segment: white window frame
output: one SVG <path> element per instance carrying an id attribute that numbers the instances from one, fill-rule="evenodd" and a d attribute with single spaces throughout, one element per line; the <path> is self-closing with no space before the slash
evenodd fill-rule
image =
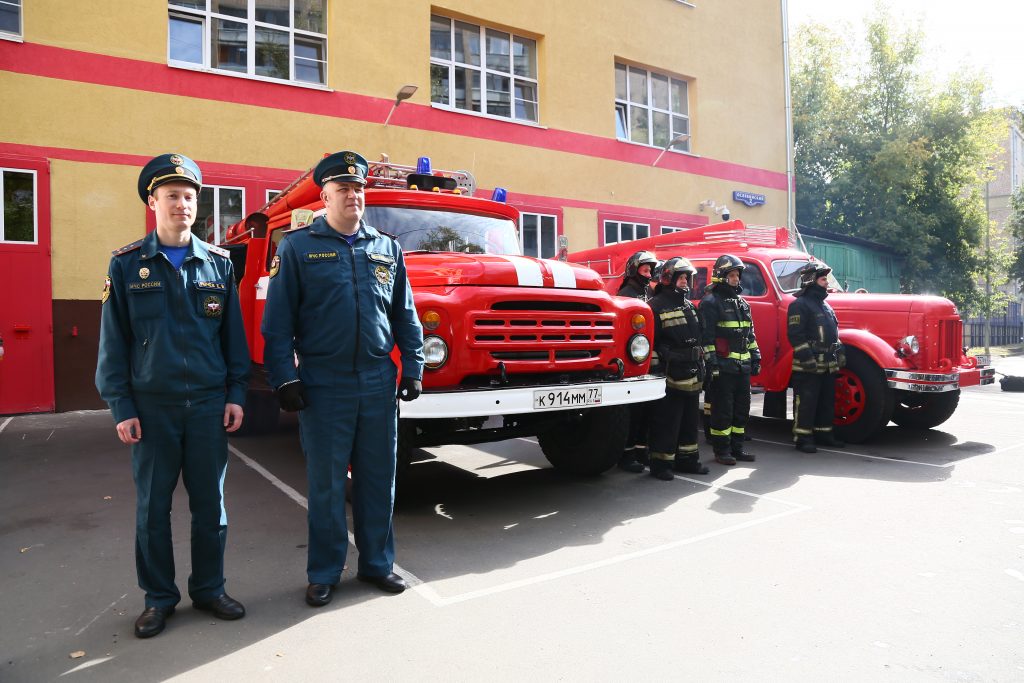
<path id="1" fill-rule="evenodd" d="M 12 167 L 0 167 L 0 244 L 21 245 L 37 245 L 39 241 L 39 231 L 38 227 L 39 213 L 38 175 L 35 170 Z M 33 230 L 33 241 L 6 240 L 4 217 L 5 175 L 9 172 L 30 174 L 32 178 Z"/>
<path id="2" fill-rule="evenodd" d="M 205 0 L 205 9 L 195 9 L 176 5 L 174 0 L 167 0 L 168 18 L 167 56 L 169 66 L 203 70 L 218 74 L 299 86 L 326 89 L 328 80 L 328 37 L 326 33 L 318 33 L 294 28 L 294 12 L 295 0 L 289 2 L 289 26 L 284 26 L 255 20 L 256 0 L 248 0 L 248 19 L 210 11 L 210 0 Z M 218 19 L 246 25 L 247 38 L 246 43 L 247 64 L 245 72 L 213 67 L 211 55 L 212 25 Z M 256 28 L 272 30 L 288 34 L 288 79 L 256 74 Z M 194 21 L 201 24 L 202 30 L 201 63 L 172 59 L 170 21 L 174 19 Z M 316 82 L 296 79 L 296 63 L 295 46 L 296 38 L 304 38 L 321 41 L 323 46 L 323 82 Z M 328 25 L 327 7 L 331 3 L 325 0 L 324 31 Z"/>
<path id="3" fill-rule="evenodd" d="M 242 218 L 245 219 L 245 198 L 246 188 L 244 187 L 225 185 L 203 185 L 202 190 L 209 189 L 213 191 L 213 195 L 214 239 L 210 240 L 207 234 L 205 241 L 211 244 L 217 244 L 221 242 L 224 232 L 229 226 L 221 226 L 221 220 L 220 201 L 221 203 L 220 190 L 236 190 L 241 192 L 241 198 Z"/>
<path id="4" fill-rule="evenodd" d="M 532 256 L 538 258 L 546 258 L 550 259 L 557 258 L 559 250 L 558 243 L 558 216 L 554 214 L 549 214 L 533 212 L 520 212 L 520 245 L 521 251 L 524 256 Z M 525 232 L 524 219 L 528 216 L 533 217 L 537 219 L 537 245 L 538 249 L 536 254 L 527 254 L 525 244 Z M 543 256 L 543 232 L 542 227 L 543 219 L 550 218 L 553 224 L 553 231 L 550 246 L 553 255 L 547 257 Z"/>
<path id="5" fill-rule="evenodd" d="M 502 120 L 531 124 L 539 124 L 541 117 L 539 78 L 540 71 L 538 43 L 537 39 L 503 30 L 495 29 L 440 14 L 431 14 L 431 25 L 435 18 L 449 21 L 449 46 L 450 60 L 430 56 L 430 66 L 448 67 L 448 82 L 447 103 L 433 101 L 433 91 L 431 97 L 432 106 L 458 112 L 481 115 Z M 480 110 L 458 107 L 455 103 L 455 68 L 461 68 L 480 73 Z M 456 21 L 462 24 L 475 27 L 479 30 L 480 60 L 479 65 L 455 61 L 455 39 L 454 34 Z M 510 87 L 508 92 L 510 103 L 510 116 L 488 112 L 487 103 L 487 75 L 494 75 L 509 79 Z M 509 72 L 504 72 L 487 66 L 486 35 L 488 31 L 509 35 Z M 536 79 L 516 74 L 514 48 L 517 39 L 533 42 L 533 61 L 537 74 Z M 518 117 L 516 113 L 516 82 L 531 83 L 537 98 L 534 103 L 536 118 Z"/>
<path id="6" fill-rule="evenodd" d="M 603 235 L 606 245 L 643 239 L 650 236 L 650 224 L 640 223 L 614 219 L 606 219 L 603 223 Z M 623 239 L 622 232 L 622 228 L 625 224 L 632 227 L 634 237 L 627 239 Z M 611 225 L 615 225 L 617 239 L 613 241 L 608 241 L 607 237 L 608 233 L 608 229 Z M 647 234 L 642 237 L 636 237 L 637 228 L 646 228 Z"/>
<path id="7" fill-rule="evenodd" d="M 688 228 L 676 226 L 666 225 L 662 225 L 660 228 L 660 234 L 666 234 L 679 232 L 687 230 Z"/>
<path id="8" fill-rule="evenodd" d="M 18 42 L 22 41 L 24 29 L 24 17 L 22 0 L 0 0 L 0 5 L 3 5 L 17 8 L 18 20 L 18 28 L 17 32 L 0 31 L 0 39 L 13 40 Z"/>
<path id="9" fill-rule="evenodd" d="M 626 94 L 625 99 L 619 98 L 617 90 L 615 99 L 616 135 L 617 140 L 654 147 L 662 148 L 681 133 L 687 133 L 688 137 L 673 144 L 669 149 L 673 151 L 691 153 L 692 123 L 690 116 L 690 82 L 686 79 L 677 77 L 667 73 L 652 71 L 622 62 L 615 62 L 615 71 L 621 68 L 625 69 Z M 647 142 L 633 140 L 631 134 L 632 109 L 642 109 L 647 112 Z M 640 104 L 631 101 L 631 71 L 645 73 L 646 90 L 645 97 L 647 104 Z M 669 97 L 669 109 L 654 106 L 654 76 L 668 79 Z M 669 137 L 664 143 L 658 144 L 654 141 L 654 123 L 653 118 L 655 113 L 666 114 L 669 120 Z M 672 111 L 672 88 L 673 82 L 681 84 L 685 91 L 685 113 Z M 682 119 L 683 125 L 677 130 L 676 119 Z M 624 136 L 618 133 L 621 123 Z"/>
<path id="10" fill-rule="evenodd" d="M 284 190 L 282 189 L 266 189 L 266 196 L 265 203 L 268 204 L 278 195 Z"/>

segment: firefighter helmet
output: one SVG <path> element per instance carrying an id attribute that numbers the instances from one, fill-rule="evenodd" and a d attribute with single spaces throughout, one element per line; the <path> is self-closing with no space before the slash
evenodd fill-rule
<path id="1" fill-rule="evenodd" d="M 665 262 L 662 271 L 662 284 L 687 291 L 692 290 L 696 273 L 696 269 L 688 259 L 681 257 L 674 257 Z M 679 276 L 686 274 L 686 282 L 685 287 L 681 288 L 676 286 Z"/>
<path id="2" fill-rule="evenodd" d="M 713 282 L 725 282 L 729 272 L 736 270 L 741 274 L 745 267 L 742 261 L 736 256 L 729 254 L 722 254 L 716 261 L 713 268 Z"/>
<path id="3" fill-rule="evenodd" d="M 625 274 L 625 278 L 631 278 L 640 277 L 650 281 L 650 276 L 643 276 L 638 273 L 640 266 L 646 264 L 650 265 L 652 269 L 658 265 L 658 259 L 654 254 L 648 251 L 638 251 L 628 258 L 626 263 Z"/>
<path id="4" fill-rule="evenodd" d="M 805 288 L 815 283 L 821 276 L 826 276 L 832 272 L 832 269 L 820 261 L 812 261 L 800 269 L 800 287 Z"/>

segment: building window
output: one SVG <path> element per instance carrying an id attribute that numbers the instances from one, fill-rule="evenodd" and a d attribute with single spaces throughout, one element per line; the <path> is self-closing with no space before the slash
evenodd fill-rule
<path id="1" fill-rule="evenodd" d="M 191 231 L 199 238 L 211 244 L 217 244 L 221 242 L 228 227 L 240 221 L 243 217 L 244 197 L 244 189 L 236 187 L 212 186 L 204 186 L 199 193 L 197 217 Z"/>
<path id="2" fill-rule="evenodd" d="M 21 0 L 0 0 L 0 37 L 21 36 L 22 32 Z"/>
<path id="3" fill-rule="evenodd" d="M 686 230 L 687 228 L 663 225 L 660 229 L 660 234 L 666 234 L 680 232 Z"/>
<path id="4" fill-rule="evenodd" d="M 2 168 L 0 172 L 0 226 L 0 242 L 33 243 L 37 242 L 37 230 L 35 172 L 25 170 Z"/>
<path id="5" fill-rule="evenodd" d="M 431 18 L 430 46 L 431 102 L 448 107 L 516 120 L 535 122 L 539 121 L 538 104 L 537 54 L 535 40 L 433 14 Z"/>
<path id="6" fill-rule="evenodd" d="M 223 72 L 278 80 L 326 85 L 326 0 L 168 0 L 169 16 L 168 39 L 168 59 L 171 64 L 197 66 Z"/>
<path id="7" fill-rule="evenodd" d="M 557 253 L 557 217 L 552 215 L 529 213 L 521 213 L 520 231 L 522 251 L 524 255 L 540 258 L 554 258 Z"/>
<path id="8" fill-rule="evenodd" d="M 617 221 L 604 221 L 605 244 L 609 244 L 628 241 L 645 238 L 650 236 L 650 226 L 645 224 Z"/>
<path id="9" fill-rule="evenodd" d="M 686 81 L 624 64 L 615 64 L 616 95 L 615 108 L 616 135 L 618 139 L 663 148 L 678 136 L 690 133 L 688 98 L 688 86 Z M 672 145 L 671 149 L 690 152 L 690 138 L 686 137 Z"/>
<path id="10" fill-rule="evenodd" d="M 271 189 L 266 189 L 266 203 L 269 204 L 280 194 L 281 190 Z"/>

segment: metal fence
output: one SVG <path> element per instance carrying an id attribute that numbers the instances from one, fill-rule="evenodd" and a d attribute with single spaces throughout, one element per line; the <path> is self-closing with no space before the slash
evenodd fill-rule
<path id="1" fill-rule="evenodd" d="M 999 316 L 991 316 L 990 321 L 990 346 L 1000 346 L 1020 344 L 1024 339 L 1024 317 L 1021 304 L 1017 302 L 1010 302 L 1005 313 Z M 978 317 L 964 320 L 964 345 L 970 347 L 981 347 L 985 346 L 984 333 L 984 318 Z"/>

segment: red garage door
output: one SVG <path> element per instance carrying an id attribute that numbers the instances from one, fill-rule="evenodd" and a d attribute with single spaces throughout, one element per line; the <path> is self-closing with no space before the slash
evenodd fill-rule
<path id="1" fill-rule="evenodd" d="M 47 162 L 0 156 L 0 287 L 0 337 L 3 341 L 4 356 L 0 362 L 0 414 L 54 411 L 52 308 L 50 254 L 49 178 Z"/>

